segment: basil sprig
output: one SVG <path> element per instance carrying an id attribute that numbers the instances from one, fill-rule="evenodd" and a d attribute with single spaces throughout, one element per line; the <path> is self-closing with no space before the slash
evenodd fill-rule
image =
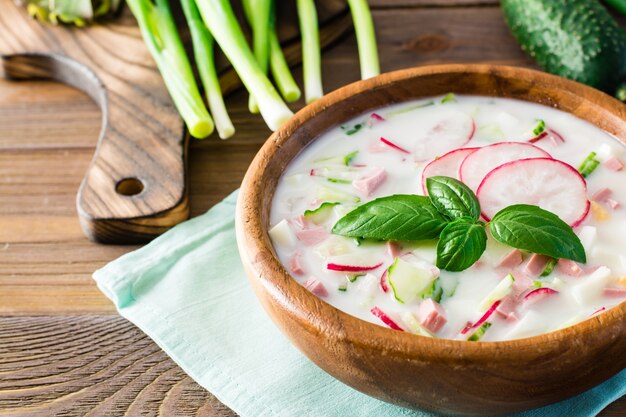
<path id="1" fill-rule="evenodd" d="M 362 205 L 348 213 L 333 226 L 332 233 L 349 237 L 386 240 L 407 240 L 412 241 L 436 239 L 449 221 L 431 204 L 429 197 L 414 195 L 393 195 L 387 197 L 379 198 Z"/>
<path id="2" fill-rule="evenodd" d="M 583 247 L 579 239 L 570 226 L 554 214 L 536 206 L 519 204 L 507 207 L 498 212 L 493 218 L 489 225 L 492 236 L 497 240 L 512 247 L 555 258 L 563 258 L 585 263 L 586 255 Z"/>
<path id="3" fill-rule="evenodd" d="M 440 176 L 435 176 L 427 179 L 426 183 L 428 192 L 431 202 L 436 209 L 443 214 L 452 219 L 456 219 L 465 217 L 469 217 L 474 220 L 478 220 L 481 212 L 479 202 L 473 191 L 463 183 L 453 178 Z"/>
<path id="4" fill-rule="evenodd" d="M 438 268 L 444 269 L 450 271 L 461 271 L 470 267 L 479 259 L 486 249 L 487 235 L 483 225 L 472 221 L 472 219 L 459 219 L 449 223 L 441 232 L 439 241 L 437 245 L 437 257 L 436 264 Z"/>
<path id="5" fill-rule="evenodd" d="M 571 227 L 554 214 L 537 206 L 519 204 L 507 207 L 496 214 L 488 225 L 480 221 L 480 204 L 474 192 L 461 182 L 450 177 L 436 176 L 427 179 L 426 183 L 429 197 L 414 195 L 394 195 L 377 199 L 362 205 L 341 218 L 333 227 L 332 233 L 355 238 L 410 241 L 439 239 L 437 247 L 437 266 L 448 271 L 462 271 L 474 264 L 482 255 L 486 248 L 487 237 L 486 228 L 489 228 L 494 239 L 512 247 L 555 258 L 563 258 L 585 263 L 586 257 L 583 246 Z"/>

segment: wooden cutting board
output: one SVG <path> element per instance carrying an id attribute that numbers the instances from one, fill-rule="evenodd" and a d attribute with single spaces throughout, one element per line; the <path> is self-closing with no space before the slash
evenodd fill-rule
<path id="1" fill-rule="evenodd" d="M 102 126 L 97 148 L 77 195 L 77 209 L 83 231 L 92 240 L 105 243 L 138 243 L 150 240 L 189 217 L 186 165 L 189 137 L 136 26 L 133 16 L 125 7 L 118 19 L 84 28 L 65 27 L 39 23 L 27 16 L 23 9 L 7 1 L 2 8 L 3 17 L 0 26 L 3 35 L 0 39 L 1 75 L 11 80 L 45 79 L 56 80 L 85 91 L 102 109 Z M 341 37 L 351 26 L 351 19 L 344 2 L 337 0 L 318 1 L 321 45 L 326 47 Z M 301 57 L 296 14 L 292 2 L 279 2 L 278 21 L 285 54 L 291 65 L 299 64 Z M 223 58 L 219 56 L 220 79 L 225 95 L 242 86 L 236 74 Z M 180 12 L 175 10 L 180 27 L 185 27 Z M 183 40 L 188 39 L 183 28 Z M 215 135 L 205 140 L 217 140 Z"/>

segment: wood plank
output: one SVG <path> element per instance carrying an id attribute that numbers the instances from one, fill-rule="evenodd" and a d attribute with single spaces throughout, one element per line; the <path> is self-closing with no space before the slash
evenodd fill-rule
<path id="1" fill-rule="evenodd" d="M 59 317 L 0 317 L 0 416 L 23 417 L 47 417 L 54 415 L 70 417 L 123 415 L 130 416 L 194 416 L 229 417 L 237 415 L 185 375 L 147 336 L 121 317 L 99 316 L 63 316 Z M 623 416 L 626 409 L 626 399 L 624 398 L 609 406 L 600 416 L 605 417 Z"/>

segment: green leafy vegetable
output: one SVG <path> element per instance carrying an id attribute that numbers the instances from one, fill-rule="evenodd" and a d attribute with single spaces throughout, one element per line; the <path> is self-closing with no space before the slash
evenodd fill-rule
<path id="1" fill-rule="evenodd" d="M 448 224 L 441 233 L 440 239 L 437 246 L 437 267 L 450 271 L 461 271 L 470 267 L 479 259 L 486 249 L 487 235 L 485 229 L 481 224 L 471 223 L 464 219 L 459 219 Z"/>
<path id="2" fill-rule="evenodd" d="M 377 199 L 362 205 L 341 218 L 333 227 L 332 233 L 350 237 L 357 237 L 387 240 L 424 240 L 436 238 L 446 225 L 447 221 L 435 208 L 427 197 L 412 195 L 394 195 Z"/>
<path id="3" fill-rule="evenodd" d="M 596 158 L 597 154 L 595 152 L 591 152 L 583 162 L 578 169 L 578 170 L 583 177 L 587 177 L 589 175 L 600 165 L 600 161 Z"/>
<path id="4" fill-rule="evenodd" d="M 586 257 L 584 249 L 577 235 L 573 232 L 572 228 L 554 214 L 536 206 L 519 204 L 507 207 L 496 214 L 489 224 L 492 235 L 497 241 L 519 249 L 556 258 L 563 258 L 585 263 Z"/>
<path id="5" fill-rule="evenodd" d="M 449 177 L 437 176 L 427 178 L 426 183 L 429 196 L 433 205 L 443 214 L 452 219 L 456 219 L 464 217 L 469 217 L 475 220 L 479 219 L 481 210 L 478 199 L 472 190 L 460 181 Z"/>
<path id="6" fill-rule="evenodd" d="M 361 122 L 351 126 L 341 125 L 340 127 L 344 132 L 347 135 L 352 135 L 356 133 L 362 129 L 365 125 L 365 124 Z"/>
<path id="7" fill-rule="evenodd" d="M 533 130 L 533 134 L 536 136 L 544 132 L 545 128 L 545 121 L 543 120 L 538 120 L 538 124 L 536 126 Z"/>

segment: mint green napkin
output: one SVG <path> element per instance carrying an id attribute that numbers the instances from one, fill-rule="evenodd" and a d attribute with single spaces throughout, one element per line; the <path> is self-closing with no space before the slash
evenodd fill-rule
<path id="1" fill-rule="evenodd" d="M 426 412 L 412 411 L 376 400 L 358 392 L 331 377 L 318 368 L 291 345 L 265 314 L 248 284 L 240 262 L 235 242 L 234 215 L 237 193 L 235 192 L 205 214 L 181 224 L 141 249 L 123 256 L 93 274 L 98 286 L 115 304 L 121 315 L 135 324 L 149 336 L 197 382 L 242 416 L 322 416 L 326 417 L 369 416 L 433 416 Z M 608 404 L 626 393 L 626 370 L 586 393 L 558 404 L 519 414 L 518 417 L 561 416 L 594 416 Z"/>

